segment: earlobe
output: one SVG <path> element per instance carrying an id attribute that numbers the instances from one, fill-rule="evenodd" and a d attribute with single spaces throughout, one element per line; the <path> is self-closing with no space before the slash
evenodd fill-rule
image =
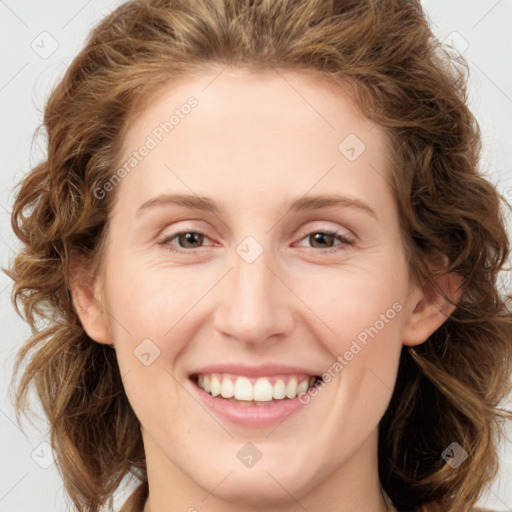
<path id="1" fill-rule="evenodd" d="M 77 259 L 73 259 L 70 268 L 70 287 L 74 306 L 83 327 L 88 336 L 95 341 L 102 344 L 108 344 L 113 345 L 113 342 L 109 327 L 108 318 L 108 314 L 104 306 L 101 291 L 99 276 L 89 276 Z"/>
<path id="2" fill-rule="evenodd" d="M 434 288 L 425 289 L 417 288 L 411 296 L 414 306 L 406 320 L 402 337 L 404 345 L 413 346 L 418 345 L 426 341 L 430 335 L 436 331 L 447 319 L 457 307 L 444 298 L 442 292 Z M 455 273 L 434 278 L 440 288 L 453 303 L 458 303 L 462 294 L 461 286 L 462 280 L 461 276 Z"/>

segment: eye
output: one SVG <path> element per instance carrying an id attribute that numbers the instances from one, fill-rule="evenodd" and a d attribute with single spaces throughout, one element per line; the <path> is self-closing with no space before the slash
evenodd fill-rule
<path id="1" fill-rule="evenodd" d="M 349 246 L 353 245 L 354 241 L 348 238 L 342 234 L 331 230 L 319 230 L 308 233 L 302 240 L 308 239 L 312 244 L 312 248 L 321 248 L 321 253 L 328 254 L 344 250 Z M 337 238 L 341 243 L 333 245 Z M 315 246 L 316 244 L 320 244 L 320 246 Z"/>
<path id="2" fill-rule="evenodd" d="M 178 248 L 187 249 L 195 249 L 201 247 L 204 240 L 208 238 L 204 233 L 196 231 L 182 231 L 168 236 L 159 242 L 159 244 L 165 247 L 169 250 L 173 252 L 183 253 L 188 251 L 179 250 Z M 176 239 L 178 240 L 179 248 L 173 244 L 171 243 Z"/>
<path id="3" fill-rule="evenodd" d="M 321 253 L 328 254 L 344 250 L 349 246 L 354 244 L 354 241 L 335 231 L 329 230 L 317 230 L 309 233 L 300 240 L 309 239 L 312 243 L 311 248 L 319 248 Z M 172 252 L 182 253 L 191 252 L 191 250 L 202 247 L 204 240 L 209 238 L 204 233 L 197 231 L 181 231 L 165 237 L 165 238 L 158 243 Z M 174 239 L 178 241 L 178 247 L 173 243 Z M 334 244 L 336 238 L 341 243 Z"/>

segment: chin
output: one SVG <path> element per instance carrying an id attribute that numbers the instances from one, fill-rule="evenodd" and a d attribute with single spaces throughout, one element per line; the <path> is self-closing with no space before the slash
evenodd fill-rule
<path id="1" fill-rule="evenodd" d="M 196 483 L 208 493 L 213 489 L 212 495 L 221 500 L 236 504 L 243 510 L 243 507 L 266 510 L 271 510 L 279 504 L 289 505 L 292 498 L 299 499 L 310 491 L 315 485 L 317 479 L 321 478 L 320 471 L 315 471 L 313 461 L 300 460 L 295 449 L 292 455 L 263 453 L 260 459 L 251 467 L 247 467 L 237 458 L 231 458 L 223 460 L 216 458 L 217 463 L 214 468 L 207 464 L 201 465 L 203 470 L 194 476 Z"/>
<path id="2" fill-rule="evenodd" d="M 276 506 L 289 504 L 291 499 L 290 495 L 297 499 L 304 495 L 304 486 L 299 482 L 295 481 L 292 488 L 282 477 L 283 476 L 269 470 L 270 475 L 264 471 L 253 473 L 254 467 L 253 470 L 243 471 L 234 470 L 221 484 L 210 482 L 209 490 L 219 485 L 212 494 L 217 498 L 238 505 L 238 510 L 243 510 L 244 507 L 265 510 L 271 510 Z"/>

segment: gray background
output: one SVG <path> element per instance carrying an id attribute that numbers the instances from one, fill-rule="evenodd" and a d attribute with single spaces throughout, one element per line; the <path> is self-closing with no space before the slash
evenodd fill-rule
<path id="1" fill-rule="evenodd" d="M 55 0 L 40 2 L 25 0 L 0 0 L 0 101 L 2 117 L 0 139 L 0 266 L 5 267 L 18 247 L 10 228 L 9 214 L 13 199 L 13 186 L 31 166 L 38 162 L 43 154 L 43 141 L 31 140 L 35 129 L 41 121 L 44 101 L 82 45 L 86 34 L 98 20 L 122 2 L 113 0 Z M 480 123 L 484 139 L 483 169 L 508 199 L 512 200 L 512 94 L 512 0 L 423 0 L 437 37 L 451 42 L 467 59 L 471 68 L 471 105 Z M 44 420 L 36 420 L 33 425 L 25 420 L 22 431 L 16 423 L 13 407 L 8 394 L 14 354 L 30 333 L 29 329 L 15 313 L 10 301 L 11 286 L 8 277 L 0 273 L 0 322 L 2 337 L 0 348 L 0 512 L 53 512 L 66 510 L 60 477 L 53 462 L 48 443 L 48 426 Z M 498 479 L 487 490 L 479 504 L 498 511 L 512 510 L 512 428 L 509 424 L 507 431 L 508 438 L 500 450 L 501 467 Z M 116 503 L 122 503 L 126 492 L 118 496 Z M 504 405 L 511 410 L 512 402 L 510 398 Z"/>

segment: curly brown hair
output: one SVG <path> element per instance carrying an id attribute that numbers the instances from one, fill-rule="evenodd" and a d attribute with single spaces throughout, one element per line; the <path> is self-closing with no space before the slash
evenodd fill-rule
<path id="1" fill-rule="evenodd" d="M 352 85 L 352 96 L 366 116 L 384 128 L 389 136 L 394 188 L 411 275 L 426 288 L 437 287 L 434 277 L 454 272 L 463 278 L 463 294 L 452 315 L 422 345 L 403 348 L 395 389 L 388 408 L 379 425 L 379 473 L 383 487 L 398 509 L 428 512 L 469 510 L 498 471 L 497 447 L 505 420 L 512 415 L 498 406 L 511 390 L 512 344 L 511 296 L 498 293 L 497 278 L 510 253 L 502 208 L 507 202 L 478 170 L 481 141 L 478 125 L 467 105 L 467 64 L 445 50 L 432 33 L 418 0 L 137 0 L 125 3 L 103 20 L 93 31 L 46 103 L 43 125 L 48 137 L 47 159 L 32 169 L 20 184 L 12 212 L 12 228 L 23 245 L 7 272 L 14 282 L 12 299 L 17 312 L 25 318 L 34 332 L 19 351 L 14 375 L 28 359 L 16 392 L 17 415 L 26 411 L 28 386 L 33 381 L 51 426 L 51 440 L 66 490 L 79 511 L 96 512 L 113 497 L 124 477 L 134 473 L 147 491 L 147 474 L 139 422 L 125 396 L 114 349 L 92 341 L 86 334 L 75 310 L 70 289 L 70 255 L 79 254 L 93 272 L 100 263 L 115 191 L 100 199 L 95 193 L 113 176 L 129 117 L 143 107 L 153 93 L 176 78 L 224 64 L 254 70 L 288 68 L 314 71 L 318 76 Z M 455 471 L 441 457 L 442 451 L 456 439 L 471 456 Z"/>

